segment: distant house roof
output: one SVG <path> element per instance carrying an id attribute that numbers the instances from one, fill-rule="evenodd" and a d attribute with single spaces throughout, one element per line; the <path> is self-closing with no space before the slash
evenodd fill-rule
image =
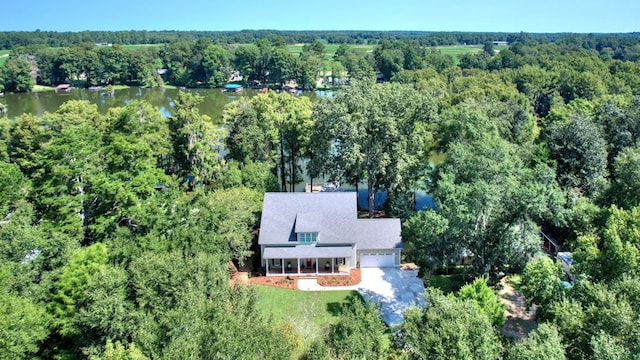
<path id="1" fill-rule="evenodd" d="M 259 244 L 264 245 L 287 245 L 290 241 L 295 240 L 295 233 L 304 232 L 318 232 L 317 245 L 335 245 L 356 244 L 361 249 L 380 249 L 401 248 L 400 225 L 400 219 L 357 219 L 357 194 L 353 192 L 325 192 L 323 193 L 265 193 L 260 227 Z"/>
<path id="2" fill-rule="evenodd" d="M 60 84 L 56 86 L 56 89 L 65 90 L 65 89 L 69 89 L 71 88 L 71 84 Z"/>

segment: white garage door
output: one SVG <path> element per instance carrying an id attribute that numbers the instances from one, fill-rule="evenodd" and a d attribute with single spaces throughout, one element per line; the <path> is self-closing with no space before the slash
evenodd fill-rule
<path id="1" fill-rule="evenodd" d="M 394 267 L 394 255 L 389 253 L 380 253 L 378 254 L 360 254 L 360 267 Z"/>

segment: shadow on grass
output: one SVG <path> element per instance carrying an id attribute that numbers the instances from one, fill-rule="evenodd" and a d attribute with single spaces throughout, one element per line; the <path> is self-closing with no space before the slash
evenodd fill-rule
<path id="1" fill-rule="evenodd" d="M 363 304 L 365 300 L 359 293 L 355 293 L 348 296 L 345 300 L 345 302 L 333 302 L 327 303 L 326 308 L 327 312 L 328 312 L 333 316 L 339 316 L 344 313 L 348 311 L 353 309 L 355 300 Z"/>
<path id="2" fill-rule="evenodd" d="M 333 316 L 338 316 L 342 314 L 344 303 L 332 302 L 331 303 L 327 303 L 326 308 L 327 306 L 327 312 L 328 312 Z"/>
<path id="3" fill-rule="evenodd" d="M 462 274 L 451 274 L 447 275 L 430 275 L 425 278 L 425 286 L 440 289 L 443 293 L 448 294 L 456 292 L 465 284 L 464 279 Z"/>

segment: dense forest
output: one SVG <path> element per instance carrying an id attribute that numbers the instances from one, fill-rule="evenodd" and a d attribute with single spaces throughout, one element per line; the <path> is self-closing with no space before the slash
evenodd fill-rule
<path id="1" fill-rule="evenodd" d="M 620 45 L 633 45 L 638 43 L 638 33 L 606 34 L 538 33 L 509 33 L 447 32 L 409 31 L 288 31 L 266 30 L 218 31 L 101 31 L 61 32 L 36 30 L 32 32 L 20 31 L 8 31 L 0 32 L 0 49 L 11 49 L 18 46 L 41 45 L 52 47 L 65 47 L 84 42 L 101 43 L 110 43 L 126 45 L 143 44 L 165 44 L 179 40 L 196 41 L 200 39 L 209 39 L 221 44 L 252 43 L 261 39 L 271 40 L 275 38 L 282 38 L 287 44 L 300 43 L 310 43 L 320 40 L 332 44 L 376 44 L 382 40 L 399 40 L 405 42 L 415 42 L 422 46 L 454 45 L 461 44 L 483 44 L 488 41 L 502 40 L 510 43 L 515 42 L 527 43 L 532 42 L 542 43 L 555 42 L 581 42 L 583 47 L 597 49 L 607 47 L 616 48 Z"/>
<path id="2" fill-rule="evenodd" d="M 618 46 L 584 46 L 585 42 L 598 36 L 567 35 L 552 42 L 533 40 L 513 43 L 498 51 L 487 41 L 482 51 L 455 59 L 419 42 L 383 39 L 369 54 L 344 45 L 331 60 L 350 83 L 314 103 L 307 98 L 271 91 L 228 104 L 220 124 L 196 110 L 200 97 L 183 92 L 168 119 L 142 100 L 100 114 L 94 105 L 74 100 L 43 116 L 0 117 L 0 330 L 0 358 L 90 359 L 289 359 L 500 359 L 635 359 L 640 352 L 640 71 L 637 36 L 612 36 Z M 384 215 L 402 218 L 405 260 L 418 264 L 425 279 L 437 272 L 460 269 L 465 284 L 447 295 L 431 287 L 425 293 L 429 306 L 408 310 L 402 325 L 389 329 L 379 318 L 375 304 L 356 298 L 343 305 L 336 320 L 310 337 L 284 319 L 275 319 L 257 309 L 259 293 L 253 286 L 230 283 L 229 263 L 244 264 L 251 254 L 264 191 L 291 191 L 304 173 L 352 184 L 366 183 L 370 205 L 379 190 L 388 192 Z M 18 68 L 30 69 L 32 61 L 65 79 L 84 73 L 99 83 L 132 82 L 128 57 L 140 56 L 145 65 L 160 57 L 171 83 L 208 87 L 235 70 L 248 79 L 275 83 L 306 77 L 314 84 L 318 72 L 304 72 L 301 58 L 322 59 L 322 43 L 311 42 L 299 57 L 286 53 L 282 37 L 233 48 L 207 39 L 173 41 L 164 48 L 126 52 L 117 46 L 102 47 L 81 43 L 60 49 L 37 46 L 15 48 L 2 73 L 5 90 L 21 84 Z M 505 317 L 495 291 L 504 277 L 519 275 L 528 305 L 537 305 L 537 329 L 518 342 L 500 333 Z M 539 229 L 554 235 L 564 249 L 574 252 L 571 284 L 558 264 L 541 253 Z M 413 194 L 418 189 L 433 194 L 437 209 L 414 211 Z M 444 154 L 444 162 L 433 167 L 428 160 L 433 151 Z M 57 59 L 45 67 L 45 56 Z"/>
<path id="3" fill-rule="evenodd" d="M 603 60 L 609 59 L 636 62 L 640 59 L 640 37 L 633 34 L 605 35 L 551 34 L 435 33 L 387 32 L 349 33 L 335 33 L 350 38 L 367 35 L 367 41 L 334 41 L 330 32 L 282 32 L 256 31 L 233 33 L 167 32 L 167 42 L 155 42 L 145 37 L 148 32 L 131 32 L 132 39 L 117 39 L 118 32 L 58 33 L 0 33 L 0 50 L 2 34 L 16 36 L 20 34 L 33 41 L 11 42 L 3 47 L 12 51 L 0 75 L 0 91 L 15 92 L 30 91 L 35 84 L 47 86 L 69 83 L 83 87 L 117 85 L 159 87 L 165 84 L 183 87 L 221 87 L 229 81 L 241 82 L 246 85 L 266 84 L 276 88 L 292 80 L 301 90 L 314 90 L 319 78 L 326 79 L 326 84 L 339 86 L 347 82 L 349 78 L 360 78 L 373 68 L 388 80 L 400 70 L 412 70 L 421 69 L 428 65 L 437 70 L 442 70 L 452 59 L 440 54 L 435 45 L 486 45 L 481 57 L 472 51 L 460 60 L 460 67 L 494 70 L 532 65 L 549 66 L 541 56 L 555 56 L 568 51 L 586 51 L 599 54 Z M 512 46 L 494 59 L 492 41 L 504 38 Z M 69 46 L 53 46 L 38 35 L 46 34 L 64 39 Z M 305 43 L 299 54 L 293 54 L 286 45 L 301 41 Z M 340 42 L 332 57 L 327 56 L 326 45 Z M 353 46 L 357 43 L 369 43 L 375 52 Z M 112 44 L 103 41 L 106 35 L 114 37 Z M 248 38 L 230 38 L 231 34 L 236 36 L 251 34 Z M 535 48 L 536 52 L 524 53 L 527 48 Z M 137 44 L 127 49 L 122 45 Z"/>

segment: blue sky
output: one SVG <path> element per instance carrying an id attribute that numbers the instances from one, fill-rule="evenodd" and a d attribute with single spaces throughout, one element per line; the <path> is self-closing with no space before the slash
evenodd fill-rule
<path id="1" fill-rule="evenodd" d="M 110 0 L 106 1 L 84 0 L 53 1 L 49 0 L 0 0 L 0 31 L 32 31 L 37 29 L 60 31 L 103 30 L 227 30 L 258 29 L 295 30 L 395 30 L 529 32 L 640 32 L 640 0 L 511 0 L 458 0 L 454 1 L 408 0 L 381 1 L 369 0 L 324 0 L 320 1 L 266 0 Z"/>

